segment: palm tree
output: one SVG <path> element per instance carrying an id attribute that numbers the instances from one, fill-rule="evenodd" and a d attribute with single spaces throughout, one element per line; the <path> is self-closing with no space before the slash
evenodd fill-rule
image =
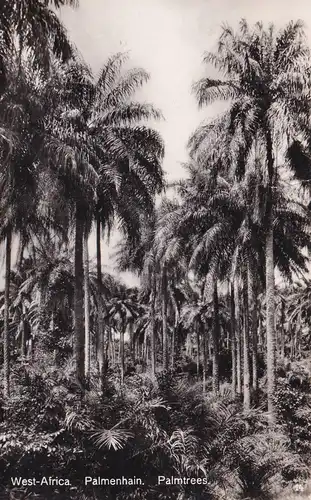
<path id="1" fill-rule="evenodd" d="M 191 177 L 179 185 L 180 192 L 182 197 L 182 203 L 176 206 L 166 219 L 166 233 L 171 235 L 172 246 L 178 249 L 183 248 L 189 268 L 193 270 L 196 276 L 206 284 L 206 292 L 210 291 L 213 301 L 214 318 L 213 323 L 213 383 L 214 389 L 217 393 L 219 386 L 218 368 L 219 358 L 218 350 L 220 333 L 219 322 L 219 305 L 217 280 L 223 276 L 228 265 L 228 257 L 233 244 L 231 218 L 229 222 L 224 217 L 220 219 L 213 203 L 217 197 L 215 193 L 219 192 L 220 198 L 229 186 L 227 181 L 218 177 L 214 168 L 208 169 L 191 163 L 188 168 Z M 236 219 L 232 218 L 236 225 Z M 166 239 L 164 244 L 168 244 Z"/>
<path id="2" fill-rule="evenodd" d="M 236 337 L 237 355 L 236 369 L 237 379 L 237 393 L 239 396 L 242 392 L 242 372 L 241 367 L 242 369 L 241 354 L 241 320 L 240 297 L 240 291 L 239 284 L 237 276 L 234 280 L 234 286 L 235 308 L 235 316 L 236 334 L 235 339 Z"/>
<path id="3" fill-rule="evenodd" d="M 84 228 L 88 220 L 95 218 L 97 226 L 98 296 L 101 296 L 100 242 L 101 226 L 109 229 L 117 217 L 121 227 L 132 239 L 132 243 L 136 242 L 139 232 L 140 212 L 152 212 L 155 192 L 161 190 L 163 185 L 163 176 L 161 165 L 163 154 L 163 145 L 159 135 L 154 131 L 138 123 L 149 118 L 159 119 L 161 114 L 150 105 L 130 101 L 132 94 L 148 80 L 148 74 L 142 70 L 133 70 L 121 75 L 122 64 L 126 58 L 120 53 L 108 60 L 101 72 L 99 78 L 95 80 L 90 70 L 84 65 L 76 62 L 69 65 L 67 74 L 63 76 L 65 88 L 71 90 L 64 95 L 66 101 L 60 100 L 59 112 L 51 126 L 51 136 L 48 149 L 56 150 L 67 176 L 74 181 L 74 191 L 64 185 L 63 197 L 76 203 L 75 213 L 76 241 L 76 310 L 77 368 L 82 374 L 83 357 L 82 352 L 82 332 L 83 318 L 81 314 L 82 298 L 81 290 L 82 262 L 82 243 Z M 100 307 L 98 324 L 99 328 L 99 357 L 103 360 L 103 346 L 102 313 Z"/>
<path id="4" fill-rule="evenodd" d="M 151 116 L 159 118 L 159 113 L 151 108 L 141 106 L 130 100 L 134 94 L 142 85 L 148 81 L 149 76 L 144 70 L 136 69 L 124 73 L 123 65 L 127 59 L 126 54 L 117 54 L 108 60 L 102 71 L 101 76 L 95 85 L 95 91 L 99 96 L 102 107 L 110 118 L 104 123 L 107 133 L 112 135 L 116 142 L 117 152 L 106 148 L 107 156 L 105 161 L 115 169 L 114 175 L 110 175 L 104 168 L 100 170 L 100 176 L 97 194 L 97 202 L 95 210 L 98 270 L 98 281 L 100 286 L 101 235 L 103 230 L 108 236 L 114 223 L 118 218 L 121 229 L 130 239 L 129 244 L 137 243 L 137 238 L 139 234 L 139 212 L 153 211 L 153 194 L 162 190 L 163 180 L 161 166 L 164 151 L 162 142 L 158 133 L 144 125 L 139 125 L 141 119 Z M 93 115 L 93 126 L 98 126 L 98 109 L 94 106 L 95 102 L 90 102 L 88 113 Z M 98 327 L 99 335 L 102 340 L 99 345 L 103 345 L 103 328 L 100 311 Z"/>
<path id="5" fill-rule="evenodd" d="M 250 347 L 249 324 L 249 305 L 248 282 L 248 266 L 244 266 L 244 269 L 242 270 L 243 288 L 243 349 L 243 384 L 244 406 L 245 410 L 249 410 L 250 406 Z"/>
<path id="6" fill-rule="evenodd" d="M 0 56 L 0 65 L 3 71 L 1 76 L 6 78 L 5 63 L 5 58 L 14 50 L 14 46 L 17 45 L 19 65 L 21 65 L 24 50 L 30 50 L 33 58 L 34 65 L 38 66 L 44 69 L 48 69 L 52 55 L 64 61 L 69 59 L 73 54 L 73 50 L 71 44 L 68 39 L 66 31 L 55 11 L 66 5 L 73 7 L 78 7 L 78 0 L 54 0 L 47 2 L 40 0 L 33 0 L 26 2 L 19 0 L 12 2 L 8 0 L 2 0 L 0 8 L 0 29 L 3 35 L 1 39 Z"/>
<path id="7" fill-rule="evenodd" d="M 84 301 L 85 323 L 85 340 L 84 344 L 85 348 L 85 375 L 87 381 L 90 373 L 91 357 L 91 349 L 90 326 L 90 294 L 89 271 L 89 262 L 88 241 L 88 237 L 87 232 L 84 237 Z"/>
<path id="8" fill-rule="evenodd" d="M 253 202 L 254 193 L 258 192 L 256 206 L 263 203 L 262 197 L 265 192 L 260 177 L 260 171 L 254 170 L 255 162 L 252 168 L 247 165 L 247 172 L 241 181 L 232 181 L 226 171 L 227 167 L 223 162 L 219 162 L 213 172 L 213 163 L 207 165 L 203 163 L 192 171 L 193 180 L 188 181 L 188 195 L 184 185 L 184 197 L 186 201 L 183 207 L 183 230 L 188 236 L 195 232 L 192 244 L 196 246 L 193 256 L 193 262 L 197 261 L 204 271 L 205 262 L 222 265 L 222 276 L 229 274 L 233 280 L 240 275 L 238 270 L 247 264 L 247 279 L 244 277 L 244 295 L 243 306 L 252 312 L 251 327 L 251 335 L 254 345 L 252 350 L 253 358 L 254 384 L 257 385 L 257 357 L 256 353 L 257 343 L 257 321 L 254 309 L 256 297 L 257 282 L 264 279 L 264 274 L 257 271 L 262 268 L 265 233 L 264 227 Z M 274 227 L 275 263 L 283 275 L 290 279 L 292 271 L 305 266 L 305 260 L 301 253 L 301 247 L 309 245 L 307 233 L 308 219 L 304 210 L 292 201 L 287 200 L 280 183 L 278 190 L 274 190 Z M 245 407 L 249 406 L 250 397 L 249 370 L 248 354 L 244 359 Z M 241 356 L 240 333 L 241 327 L 237 328 L 237 340 L 238 390 L 240 391 L 241 375 L 240 364 Z M 237 287 L 235 297 L 236 316 L 240 316 L 239 292 Z M 247 346 L 249 337 L 248 326 L 244 330 L 244 350 L 248 351 Z M 209 144 L 208 155 L 214 138 L 203 137 Z M 175 231 L 179 224 L 175 220 L 169 231 Z M 192 140 L 197 140 L 197 146 L 201 142 L 195 134 Z M 290 231 L 295 233 L 295 237 L 289 238 Z M 207 131 L 213 133 L 212 124 Z M 223 171 L 223 178 L 217 173 Z M 240 325 L 239 317 L 235 324 Z M 204 155 L 205 161 L 209 157 Z"/>
<path id="9" fill-rule="evenodd" d="M 231 332 L 230 330 L 231 338 L 231 348 L 232 370 L 232 396 L 235 397 L 237 390 L 237 381 L 238 377 L 237 368 L 237 342 L 236 331 L 235 302 L 235 298 L 234 285 L 230 282 L 230 312 Z"/>
<path id="10" fill-rule="evenodd" d="M 2 215 L 0 231 L 2 240 L 6 240 L 5 306 L 4 339 L 4 352 L 5 394 L 9 396 L 9 359 L 8 336 L 10 275 L 11 263 L 12 239 L 13 235 L 19 235 L 23 246 L 29 241 L 29 235 L 43 229 L 43 219 L 48 219 L 42 211 L 39 203 L 40 197 L 40 169 L 38 165 L 40 147 L 42 143 L 43 126 L 41 117 L 45 106 L 45 98 L 43 90 L 36 80 L 34 72 L 25 67 L 21 68 L 18 82 L 16 78 L 16 67 L 15 60 L 12 60 L 7 77 L 7 84 L 0 103 L 0 120 L 4 127 L 12 132 L 15 138 L 10 149 L 10 153 L 1 164 L 0 179 L 0 190 L 1 194 L 0 211 Z"/>
<path id="11" fill-rule="evenodd" d="M 304 70 L 309 67 L 308 53 L 301 22 L 291 22 L 283 29 L 277 32 L 272 24 L 266 31 L 261 23 L 257 23 L 251 30 L 244 19 L 240 23 L 239 32 L 235 33 L 229 26 L 224 27 L 219 40 L 217 52 L 205 54 L 205 62 L 213 65 L 224 76 L 224 80 L 201 79 L 194 87 L 199 105 L 202 106 L 216 100 L 231 100 L 229 112 L 233 133 L 244 131 L 243 143 L 238 153 L 248 154 L 252 144 L 248 131 L 252 130 L 252 137 L 264 146 L 266 159 L 264 167 L 266 174 L 264 215 L 266 234 L 265 242 L 266 266 L 267 352 L 268 404 L 272 420 L 274 415 L 273 400 L 275 381 L 274 278 L 273 212 L 272 193 L 277 181 L 275 160 L 274 156 L 276 133 L 276 113 L 283 121 L 284 126 L 289 133 L 295 129 L 290 126 L 290 120 L 293 116 L 293 105 L 298 104 L 301 93 L 300 81 L 305 81 Z"/>
<path id="12" fill-rule="evenodd" d="M 142 310 L 135 300 L 135 296 L 136 290 L 125 290 L 121 292 L 120 297 L 113 298 L 110 302 L 107 309 L 106 320 L 114 320 L 120 332 L 120 374 L 121 386 L 124 382 L 125 368 L 124 337 L 127 326 L 139 317 L 139 315 Z"/>

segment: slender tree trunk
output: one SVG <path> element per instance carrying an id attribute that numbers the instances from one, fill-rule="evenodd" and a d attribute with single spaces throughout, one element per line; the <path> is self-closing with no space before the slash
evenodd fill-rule
<path id="1" fill-rule="evenodd" d="M 26 320 L 26 309 L 24 303 L 22 306 L 22 322 L 21 341 L 21 355 L 24 359 L 26 356 L 26 327 L 27 329 Z"/>
<path id="2" fill-rule="evenodd" d="M 220 334 L 219 311 L 218 293 L 217 284 L 217 279 L 214 280 L 213 299 L 213 328 L 212 332 L 213 338 L 212 337 L 213 342 L 212 371 L 213 369 L 212 380 L 212 385 L 214 394 L 219 393 L 219 340 Z"/>
<path id="3" fill-rule="evenodd" d="M 294 325 L 290 322 L 289 321 L 288 330 L 288 331 L 290 339 L 290 357 L 291 361 L 293 361 L 295 357 L 295 329 Z"/>
<path id="4" fill-rule="evenodd" d="M 97 349 L 99 372 L 102 383 L 105 376 L 105 343 L 103 321 L 103 308 L 102 285 L 102 280 L 101 257 L 101 224 L 99 216 L 97 216 L 96 227 L 96 258 L 97 280 L 97 303 L 98 307 L 97 316 Z"/>
<path id="5" fill-rule="evenodd" d="M 115 367 L 116 363 L 116 347 L 115 336 L 115 332 L 112 328 L 111 330 L 111 346 L 112 362 L 112 366 Z"/>
<path id="6" fill-rule="evenodd" d="M 51 319 L 49 324 L 49 328 L 53 335 L 54 333 L 54 311 L 52 311 L 51 315 Z M 55 366 L 59 365 L 58 364 L 57 350 L 56 347 L 53 351 L 53 361 Z M 74 349 L 74 338 L 73 340 L 72 346 Z"/>
<path id="7" fill-rule="evenodd" d="M 249 265 L 248 270 L 248 289 L 249 305 L 249 309 L 251 321 L 251 328 L 252 350 L 252 386 L 255 393 L 255 399 L 258 391 L 258 368 L 257 337 L 257 308 L 256 285 L 254 277 L 251 270 Z"/>
<path id="8" fill-rule="evenodd" d="M 274 281 L 274 261 L 273 238 L 273 230 L 272 225 L 268 230 L 266 240 L 266 306 L 267 310 L 266 317 L 267 353 L 267 373 L 268 395 L 268 409 L 272 423 L 274 420 L 274 406 L 273 399 L 275 388 L 275 341 L 274 318 L 275 314 L 274 293 L 275 284 Z"/>
<path id="9" fill-rule="evenodd" d="M 267 224 L 267 229 L 265 246 L 266 268 L 266 320 L 267 366 L 267 376 L 268 408 L 270 419 L 270 423 L 273 424 L 275 420 L 275 411 L 273 399 L 275 390 L 276 372 L 276 352 L 275 329 L 275 288 L 274 265 L 274 242 L 273 219 L 273 191 L 275 176 L 274 169 L 273 146 L 271 133 L 268 124 L 266 137 L 267 143 L 267 163 L 269 184 L 267 188 L 266 220 Z"/>
<path id="10" fill-rule="evenodd" d="M 148 342 L 148 338 L 145 334 L 143 346 L 143 363 L 146 370 L 146 368 L 148 359 L 147 356 L 148 352 L 147 347 Z"/>
<path id="11" fill-rule="evenodd" d="M 23 323 L 21 335 L 21 355 L 24 359 L 26 356 L 26 338 L 25 331 L 26 329 L 25 320 L 23 320 Z"/>
<path id="12" fill-rule="evenodd" d="M 244 314 L 243 337 L 243 387 L 244 405 L 244 409 L 247 410 L 250 408 L 250 373 L 249 350 L 249 319 L 248 296 L 248 288 L 247 271 L 245 270 L 243 278 L 243 304 Z"/>
<path id="13" fill-rule="evenodd" d="M 90 374 L 90 361 L 91 348 L 90 337 L 90 297 L 89 274 L 89 263 L 88 240 L 88 236 L 89 235 L 85 234 L 84 239 L 84 299 L 85 321 L 85 376 L 87 380 Z"/>
<path id="14" fill-rule="evenodd" d="M 301 359 L 301 350 L 302 328 L 302 314 L 301 307 L 300 309 L 297 320 L 297 349 L 298 359 Z"/>
<path id="15" fill-rule="evenodd" d="M 27 356 L 30 361 L 33 362 L 34 358 L 34 348 L 33 350 L 34 344 L 33 338 L 32 336 L 29 340 L 29 342 Z"/>
<path id="16" fill-rule="evenodd" d="M 112 364 L 113 362 L 113 355 L 112 338 L 112 329 L 110 325 L 108 325 L 107 332 L 108 351 L 109 360 Z"/>
<path id="17" fill-rule="evenodd" d="M 6 239 L 6 245 L 5 268 L 5 282 L 4 305 L 4 328 L 3 343 L 4 365 L 4 396 L 9 398 L 10 394 L 10 350 L 9 327 L 9 317 L 10 295 L 10 284 L 11 262 L 12 238 L 12 232 L 9 227 Z"/>
<path id="18" fill-rule="evenodd" d="M 121 326 L 120 339 L 120 367 L 121 381 L 121 385 L 125 384 L 124 383 L 125 364 L 124 353 L 124 335 L 125 325 L 122 324 Z"/>
<path id="19" fill-rule="evenodd" d="M 21 268 L 23 262 L 24 254 L 26 246 L 25 239 L 24 241 L 23 235 L 18 248 L 18 253 L 16 258 L 16 262 L 18 267 Z"/>
<path id="20" fill-rule="evenodd" d="M 235 322 L 236 340 L 236 344 L 237 360 L 236 364 L 237 370 L 237 392 L 240 396 L 242 392 L 241 368 L 241 320 L 240 305 L 239 284 L 238 279 L 235 279 L 234 284 L 235 309 L 235 316 L 236 320 Z"/>
<path id="21" fill-rule="evenodd" d="M 171 348 L 171 369 L 174 370 L 175 364 L 175 359 L 176 341 L 176 325 L 174 325 L 172 331 Z"/>
<path id="22" fill-rule="evenodd" d="M 196 341 L 196 347 L 197 351 L 196 362 L 197 370 L 196 368 L 197 373 L 197 377 L 199 380 L 200 372 L 200 334 L 199 325 L 197 324 L 195 325 Z"/>
<path id="23" fill-rule="evenodd" d="M 155 311 L 156 289 L 156 276 L 155 271 L 153 269 L 151 279 L 151 286 L 150 309 L 150 344 L 151 366 L 151 376 L 154 381 L 156 377 L 156 343 L 155 338 L 156 340 L 155 317 Z"/>
<path id="24" fill-rule="evenodd" d="M 206 391 L 207 371 L 207 350 L 206 333 L 205 328 L 201 327 L 202 337 L 202 355 L 203 375 L 203 395 L 205 395 Z"/>
<path id="25" fill-rule="evenodd" d="M 74 288 L 74 354 L 76 366 L 76 377 L 82 386 L 84 382 L 85 365 L 84 348 L 84 327 L 83 294 L 83 242 L 84 226 L 82 216 L 80 209 L 77 204 L 76 212 L 75 243 L 75 248 L 74 265 L 75 269 Z"/>
<path id="26" fill-rule="evenodd" d="M 208 360 L 212 361 L 212 334 L 210 330 L 209 330 L 207 334 L 207 346 Z"/>
<path id="27" fill-rule="evenodd" d="M 294 342 L 294 350 L 293 348 L 294 356 L 294 360 L 297 360 L 298 358 L 298 326 L 296 321 L 295 325 Z"/>
<path id="28" fill-rule="evenodd" d="M 135 352 L 134 333 L 134 323 L 131 321 L 129 324 L 128 329 L 129 327 L 129 334 L 130 352 L 131 360 L 134 366 L 135 362 Z"/>
<path id="29" fill-rule="evenodd" d="M 167 315 L 167 272 L 166 267 L 164 264 L 162 274 L 162 324 L 163 346 L 163 370 L 168 370 L 168 338 Z"/>
<path id="30" fill-rule="evenodd" d="M 235 307 L 234 288 L 231 284 L 230 297 L 230 303 L 231 325 L 231 346 L 232 368 L 232 396 L 235 397 L 237 388 L 237 360 L 236 343 L 236 339 L 235 316 Z"/>
<path id="31" fill-rule="evenodd" d="M 261 353 L 262 353 L 264 348 L 263 345 L 263 330 L 262 319 L 260 315 L 259 314 L 258 321 L 258 348 Z"/>
<path id="32" fill-rule="evenodd" d="M 283 362 L 285 358 L 285 301 L 282 300 L 281 305 L 281 317 L 280 336 L 281 336 L 280 343 L 280 355 Z"/>

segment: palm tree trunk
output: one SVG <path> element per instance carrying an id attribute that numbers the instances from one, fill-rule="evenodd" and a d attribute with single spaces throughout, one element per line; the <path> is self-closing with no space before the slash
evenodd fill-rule
<path id="1" fill-rule="evenodd" d="M 23 323 L 21 335 L 21 355 L 24 359 L 26 356 L 26 331 L 25 320 L 23 320 Z"/>
<path id="2" fill-rule="evenodd" d="M 210 330 L 209 329 L 207 336 L 207 348 L 208 358 L 211 362 L 212 360 L 212 335 Z"/>
<path id="3" fill-rule="evenodd" d="M 206 391 L 207 371 L 207 345 L 205 328 L 201 328 L 202 334 L 202 355 L 203 375 L 203 395 L 205 395 Z"/>
<path id="4" fill-rule="evenodd" d="M 25 238 L 22 236 L 18 249 L 18 251 L 16 259 L 16 264 L 18 268 L 21 268 L 23 262 L 24 254 L 26 247 L 26 245 Z"/>
<path id="5" fill-rule="evenodd" d="M 84 227 L 81 210 L 77 204 L 76 210 L 75 231 L 75 246 L 74 265 L 75 269 L 74 286 L 74 353 L 76 368 L 76 376 L 81 385 L 83 386 L 85 369 L 84 368 L 85 363 L 84 350 L 84 327 L 83 294 L 83 243 Z"/>
<path id="6" fill-rule="evenodd" d="M 243 302 L 244 314 L 243 337 L 243 387 L 244 405 L 244 409 L 247 410 L 250 408 L 250 377 L 249 342 L 249 321 L 248 292 L 248 288 L 247 271 L 245 270 L 243 277 Z"/>
<path id="7" fill-rule="evenodd" d="M 274 259 L 273 236 L 273 228 L 271 223 L 266 236 L 266 325 L 267 347 L 267 373 L 268 407 L 269 414 L 271 423 L 273 423 L 275 416 L 273 397 L 275 390 L 275 365 L 276 361 L 275 350 L 275 323 L 274 319 L 275 315 L 274 290 L 275 289 L 274 272 Z"/>
<path id="8" fill-rule="evenodd" d="M 148 342 L 148 338 L 145 334 L 143 345 L 143 363 L 145 368 L 146 368 L 148 359 L 147 356 L 148 352 L 147 347 Z"/>
<path id="9" fill-rule="evenodd" d="M 112 328 L 111 330 L 111 346 L 112 364 L 114 368 L 116 364 L 116 349 L 115 336 L 115 332 Z"/>
<path id="10" fill-rule="evenodd" d="M 276 370 L 276 355 L 275 350 L 276 346 L 275 337 L 275 289 L 274 266 L 274 242 L 273 219 L 273 200 L 272 196 L 275 177 L 274 172 L 273 144 L 270 130 L 267 124 L 266 144 L 267 150 L 267 161 L 268 179 L 269 183 L 267 189 L 266 220 L 266 225 L 267 229 L 265 245 L 266 269 L 266 322 L 267 356 L 267 376 L 268 408 L 270 419 L 270 423 L 273 424 L 275 419 L 275 411 L 273 399 L 275 390 Z"/>
<path id="11" fill-rule="evenodd" d="M 214 280 L 213 301 L 213 328 L 212 332 L 213 338 L 212 337 L 213 343 L 212 370 L 213 370 L 212 377 L 212 385 L 214 394 L 219 393 L 219 339 L 220 335 L 219 312 L 218 292 L 217 285 L 217 279 Z"/>
<path id="12" fill-rule="evenodd" d="M 301 359 L 301 348 L 302 330 L 302 314 L 301 307 L 300 309 L 297 320 L 297 349 L 298 359 Z"/>
<path id="13" fill-rule="evenodd" d="M 174 370 L 175 364 L 175 360 L 176 342 L 176 326 L 174 325 L 172 330 L 171 347 L 171 369 Z"/>
<path id="14" fill-rule="evenodd" d="M 162 321 L 163 355 L 163 370 L 168 370 L 168 339 L 167 316 L 167 272 L 166 267 L 164 264 L 162 274 Z"/>
<path id="15" fill-rule="evenodd" d="M 25 358 L 26 354 L 26 327 L 27 329 L 26 322 L 26 308 L 23 302 L 22 307 L 22 321 L 21 340 L 21 357 Z"/>
<path id="16" fill-rule="evenodd" d="M 179 312 L 177 303 L 175 297 L 174 290 L 172 286 L 169 286 L 169 288 L 172 304 L 172 309 L 171 313 L 174 318 L 174 324 L 172 329 L 171 344 L 170 361 L 171 369 L 174 370 L 175 364 L 176 351 L 178 350 L 176 331 L 177 331 L 179 318 Z"/>
<path id="17" fill-rule="evenodd" d="M 289 321 L 288 330 L 290 341 L 290 357 L 291 361 L 293 361 L 295 357 L 295 338 L 294 325 L 290 322 Z"/>
<path id="18" fill-rule="evenodd" d="M 108 325 L 107 332 L 108 351 L 108 353 L 109 360 L 112 364 L 113 360 L 112 343 L 112 329 L 110 325 Z"/>
<path id="19" fill-rule="evenodd" d="M 259 313 L 258 318 L 258 351 L 262 353 L 264 348 L 263 345 L 263 332 L 262 319 Z M 257 303 L 258 305 L 258 300 Z"/>
<path id="20" fill-rule="evenodd" d="M 155 311 L 156 289 L 156 275 L 153 269 L 151 279 L 151 286 L 150 309 L 150 345 L 151 367 L 151 376 L 153 380 L 155 380 L 156 374 L 156 344 L 155 340 L 156 336 L 155 325 Z"/>
<path id="21" fill-rule="evenodd" d="M 285 302 L 286 301 L 282 300 L 281 305 L 281 322 L 280 329 L 281 327 L 280 337 L 281 335 L 280 344 L 280 355 L 282 360 L 284 361 L 285 357 Z"/>
<path id="22" fill-rule="evenodd" d="M 85 319 L 85 376 L 87 380 L 90 374 L 90 355 L 91 351 L 90 338 L 90 299 L 89 276 L 89 264 L 88 241 L 88 236 L 89 235 L 85 234 L 84 239 L 84 297 Z"/>
<path id="23" fill-rule="evenodd" d="M 130 351 L 131 361 L 133 364 L 134 366 L 135 362 L 135 352 L 134 333 L 134 324 L 132 320 L 129 324 L 128 329 L 129 327 L 129 335 Z"/>
<path id="24" fill-rule="evenodd" d="M 196 341 L 197 355 L 196 360 L 196 364 L 197 370 L 196 368 L 197 373 L 197 377 L 199 380 L 200 370 L 200 336 L 199 325 L 197 324 L 195 325 Z"/>
<path id="25" fill-rule="evenodd" d="M 99 216 L 97 216 L 96 225 L 96 257 L 97 279 L 97 304 L 98 308 L 97 313 L 97 349 L 99 372 L 102 382 L 104 377 L 105 355 L 105 343 L 103 323 L 103 309 L 102 286 L 102 280 L 101 257 L 101 222 Z"/>
<path id="26" fill-rule="evenodd" d="M 10 279 L 11 267 L 12 233 L 11 228 L 9 228 L 6 238 L 5 277 L 4 309 L 4 329 L 3 342 L 4 364 L 4 396 L 9 398 L 10 394 L 10 350 L 9 327 L 9 317 L 10 295 Z"/>
<path id="27" fill-rule="evenodd" d="M 120 339 L 120 367 L 121 385 L 125 384 L 124 383 L 125 363 L 124 354 L 124 335 L 125 325 L 122 324 L 121 326 Z"/>
<path id="28" fill-rule="evenodd" d="M 252 349 L 252 386 L 255 393 L 255 398 L 258 391 L 258 368 L 257 337 L 257 307 L 256 286 L 254 276 L 251 271 L 250 266 L 248 266 L 248 288 L 249 308 L 251 320 L 251 327 Z"/>
<path id="29" fill-rule="evenodd" d="M 241 368 L 241 324 L 240 305 L 239 284 L 238 279 L 235 279 L 234 284 L 235 311 L 235 322 L 236 344 L 236 352 L 237 360 L 236 364 L 237 372 L 237 392 L 240 396 L 242 392 Z"/>
<path id="30" fill-rule="evenodd" d="M 230 302 L 231 324 L 231 346 L 232 368 L 232 396 L 235 397 L 237 388 L 237 357 L 236 346 L 235 311 L 235 307 L 234 288 L 231 284 L 230 297 Z"/>
<path id="31" fill-rule="evenodd" d="M 49 325 L 49 327 L 52 333 L 54 333 L 54 311 L 52 311 L 51 314 L 51 319 Z M 59 365 L 58 364 L 57 349 L 54 349 L 53 352 L 53 361 L 55 366 Z"/>

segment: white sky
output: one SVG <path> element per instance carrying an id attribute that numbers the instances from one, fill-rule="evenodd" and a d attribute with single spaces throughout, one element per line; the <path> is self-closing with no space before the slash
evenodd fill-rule
<path id="1" fill-rule="evenodd" d="M 151 79 L 144 89 L 143 98 L 162 110 L 166 121 L 158 126 L 167 146 L 164 167 L 169 180 L 179 178 L 184 174 L 180 163 L 187 160 L 185 145 L 191 133 L 201 121 L 222 108 L 214 106 L 199 112 L 191 91 L 191 84 L 207 72 L 202 63 L 202 57 L 205 50 L 212 50 L 223 22 L 235 25 L 243 16 L 250 24 L 260 20 L 282 25 L 293 19 L 303 19 L 307 27 L 311 26 L 311 0 L 219 0 L 80 0 L 80 7 L 75 10 L 64 8 L 61 13 L 61 18 L 67 28 L 72 39 L 86 60 L 95 71 L 100 69 L 109 55 L 121 51 L 130 51 L 130 65 L 142 67 L 151 73 Z M 94 238 L 90 239 L 90 253 L 94 254 Z"/>
<path id="2" fill-rule="evenodd" d="M 205 50 L 212 50 L 223 23 L 234 25 L 243 17 L 250 23 L 261 21 L 268 23 L 273 22 L 277 25 L 283 25 L 292 19 L 304 19 L 308 33 L 311 25 L 311 0 L 221 0 L 80 0 L 80 8 L 74 11 L 67 8 L 63 10 L 61 16 L 72 38 L 87 62 L 97 71 L 110 55 L 119 51 L 130 51 L 130 65 L 144 67 L 151 75 L 151 79 L 144 89 L 143 98 L 161 109 L 166 121 L 158 125 L 166 145 L 164 168 L 170 181 L 184 175 L 181 163 L 187 160 L 186 144 L 190 135 L 202 120 L 211 116 L 222 109 L 222 105 L 214 106 L 199 112 L 191 90 L 192 83 L 204 75 L 208 70 L 202 63 L 202 57 Z M 95 247 L 94 239 L 90 238 L 90 254 Z"/>
<path id="3" fill-rule="evenodd" d="M 202 63 L 202 56 L 205 50 L 212 49 L 220 31 L 221 24 L 227 22 L 234 25 L 244 16 L 251 24 L 259 20 L 282 25 L 292 19 L 302 19 L 311 27 L 311 0 L 223 0 L 80 0 L 80 7 L 75 11 L 66 7 L 62 12 L 61 17 L 76 45 L 92 68 L 96 71 L 104 64 L 108 56 L 118 51 L 130 51 L 130 65 L 144 67 L 151 75 L 151 79 L 144 89 L 144 99 L 151 102 L 162 110 L 166 121 L 158 126 L 166 143 L 166 154 L 164 167 L 169 179 L 179 178 L 184 174 L 180 163 L 187 159 L 185 146 L 190 134 L 202 120 L 215 112 L 217 106 L 199 112 L 191 90 L 192 83 L 203 75 L 206 69 Z"/>

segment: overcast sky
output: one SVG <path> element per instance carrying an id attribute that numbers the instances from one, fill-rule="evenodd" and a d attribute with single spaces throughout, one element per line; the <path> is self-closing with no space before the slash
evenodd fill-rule
<path id="1" fill-rule="evenodd" d="M 94 70 L 98 70 L 111 54 L 120 51 L 130 51 L 130 65 L 144 67 L 151 75 L 151 79 L 144 89 L 144 99 L 151 102 L 162 110 L 166 121 L 158 126 L 166 143 L 166 154 L 164 167 L 169 179 L 178 178 L 183 174 L 181 163 L 187 159 L 185 146 L 190 134 L 202 120 L 221 108 L 216 106 L 199 112 L 191 90 L 191 84 L 209 70 L 202 64 L 203 51 L 212 49 L 219 34 L 221 25 L 225 22 L 235 25 L 243 16 L 251 23 L 258 21 L 271 22 L 281 25 L 292 19 L 303 18 L 308 28 L 311 24 L 311 0 L 123 0 L 80 0 L 80 8 L 74 11 L 68 8 L 63 10 L 61 16 L 79 50 Z"/>
<path id="2" fill-rule="evenodd" d="M 130 65 L 142 67 L 151 74 L 151 79 L 144 89 L 143 98 L 162 110 L 166 121 L 157 126 L 165 140 L 166 150 L 164 166 L 168 179 L 173 180 L 184 175 L 181 163 L 187 160 L 186 143 L 191 133 L 202 120 L 208 118 L 222 109 L 221 105 L 215 106 L 199 111 L 191 91 L 191 84 L 209 71 L 201 62 L 204 51 L 213 49 L 223 23 L 236 25 L 241 18 L 246 18 L 249 23 L 260 21 L 266 23 L 273 22 L 280 27 L 292 19 L 304 19 L 308 34 L 311 23 L 311 0 L 129 0 L 80 0 L 80 7 L 76 11 L 66 8 L 61 12 L 61 17 L 76 45 L 88 63 L 96 72 L 112 53 L 123 51 L 130 51 Z M 90 254 L 94 253 L 95 244 L 92 237 L 90 243 Z"/>
<path id="3" fill-rule="evenodd" d="M 140 97 L 161 109 L 166 120 L 158 126 L 165 142 L 166 148 L 164 167 L 169 180 L 180 178 L 183 174 L 181 163 L 187 160 L 186 144 L 190 134 L 201 121 L 220 111 L 222 106 L 214 106 L 199 112 L 191 90 L 192 83 L 209 71 L 202 63 L 202 57 L 205 50 L 212 50 L 220 31 L 221 25 L 226 22 L 235 26 L 242 17 L 251 23 L 260 20 L 282 25 L 293 19 L 304 19 L 308 35 L 311 24 L 311 0 L 118 0 L 80 0 L 80 7 L 75 10 L 64 8 L 60 15 L 77 47 L 94 71 L 98 71 L 110 55 L 120 51 L 130 51 L 130 66 L 143 67 L 151 74 L 151 78 Z M 90 254 L 94 255 L 95 243 L 92 237 L 90 243 Z M 109 253 L 106 248 L 105 256 Z"/>

